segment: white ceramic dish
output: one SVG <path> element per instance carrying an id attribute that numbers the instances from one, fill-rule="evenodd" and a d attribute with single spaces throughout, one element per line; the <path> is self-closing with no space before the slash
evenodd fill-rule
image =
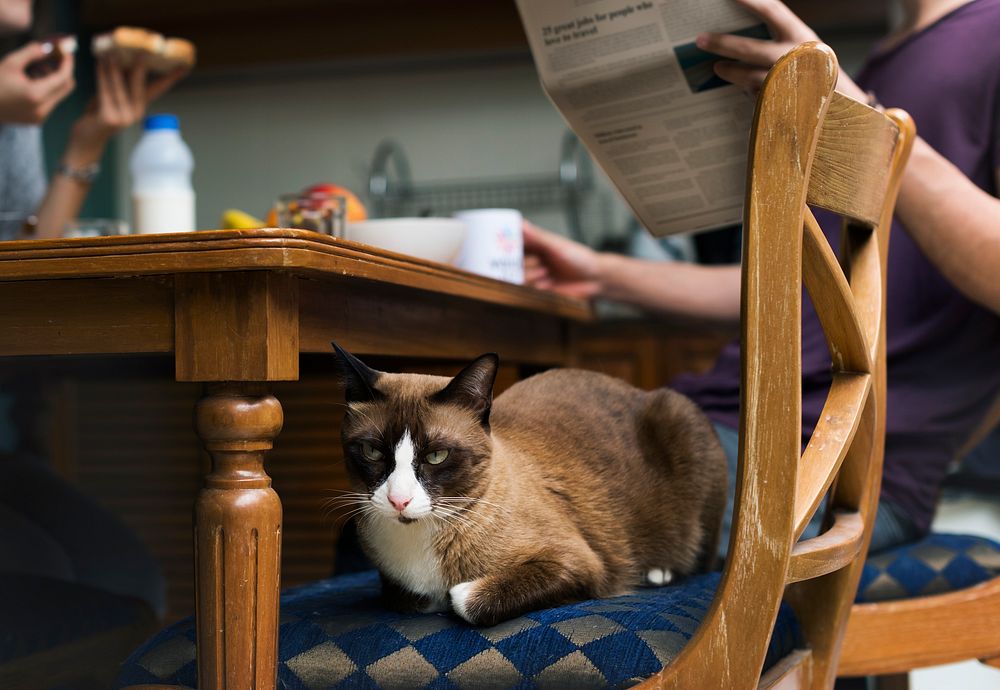
<path id="1" fill-rule="evenodd" d="M 465 224 L 458 220 L 450 218 L 415 218 L 396 218 L 374 219 L 347 224 L 345 235 L 346 239 L 429 260 L 445 263 L 452 263 L 461 249 L 466 230 Z"/>

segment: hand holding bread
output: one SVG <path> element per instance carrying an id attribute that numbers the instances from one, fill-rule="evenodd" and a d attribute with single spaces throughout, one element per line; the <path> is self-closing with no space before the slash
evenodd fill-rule
<path id="1" fill-rule="evenodd" d="M 168 90 L 192 68 L 195 62 L 195 50 L 193 45 L 184 39 L 166 38 L 158 33 L 135 27 L 118 27 L 112 31 L 94 36 L 92 50 L 97 60 L 97 93 L 73 128 L 70 146 L 81 152 L 83 158 L 91 157 L 96 151 L 102 150 L 108 139 L 119 131 L 140 121 L 145 115 L 148 105 Z"/>

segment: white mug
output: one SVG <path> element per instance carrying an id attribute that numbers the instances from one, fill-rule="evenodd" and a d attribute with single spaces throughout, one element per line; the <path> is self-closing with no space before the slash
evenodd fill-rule
<path id="1" fill-rule="evenodd" d="M 523 254 L 522 215 L 516 209 L 469 209 L 455 212 L 452 216 L 466 224 L 467 232 L 456 264 L 459 268 L 500 280 L 520 284 L 524 283 Z"/>

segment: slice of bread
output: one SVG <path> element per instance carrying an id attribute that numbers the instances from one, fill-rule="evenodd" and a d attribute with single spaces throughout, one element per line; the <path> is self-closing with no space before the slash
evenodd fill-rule
<path id="1" fill-rule="evenodd" d="M 92 50 L 95 56 L 111 55 L 124 67 L 130 67 L 139 54 L 144 54 L 148 68 L 152 73 L 165 73 L 181 67 L 190 69 L 195 63 L 195 49 L 192 43 L 184 39 L 176 38 L 166 38 L 160 34 L 143 28 L 121 26 L 110 32 L 95 35 L 92 42 Z"/>

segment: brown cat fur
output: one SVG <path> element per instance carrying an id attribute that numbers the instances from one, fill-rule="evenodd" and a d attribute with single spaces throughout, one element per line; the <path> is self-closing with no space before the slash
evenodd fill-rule
<path id="1" fill-rule="evenodd" d="M 475 625 L 492 625 L 528 611 L 584 599 L 619 595 L 644 583 L 709 569 L 714 561 L 726 492 L 726 460 L 711 424 L 689 399 L 667 388 L 647 393 L 606 375 L 583 371 L 554 370 L 521 381 L 492 401 L 492 389 L 499 361 L 494 354 L 479 357 L 454 378 L 376 372 L 336 346 L 344 375 L 348 408 L 343 427 L 344 452 L 362 512 L 358 527 L 363 548 L 381 570 L 387 604 L 401 610 L 444 610 L 449 607 Z M 393 474 L 397 458 L 413 458 L 407 493 L 426 493 L 420 518 L 410 518 L 411 501 L 399 496 L 408 460 L 398 462 L 402 473 Z M 446 450 L 447 458 L 431 465 Z"/>

